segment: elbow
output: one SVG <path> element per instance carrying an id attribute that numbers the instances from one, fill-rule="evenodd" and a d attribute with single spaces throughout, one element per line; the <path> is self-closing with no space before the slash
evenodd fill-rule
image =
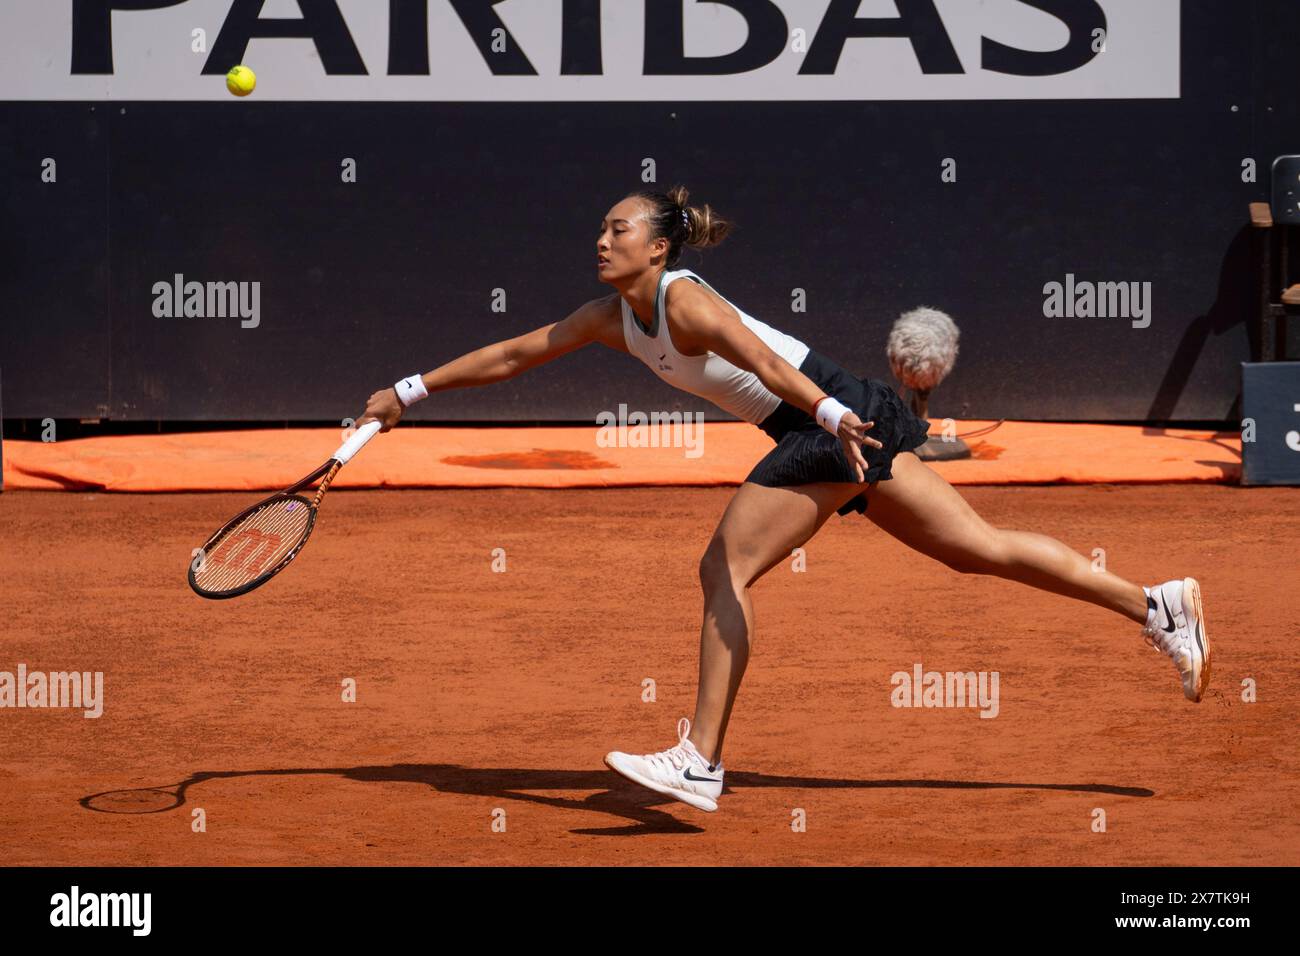
<path id="1" fill-rule="evenodd" d="M 501 347 L 501 352 L 498 358 L 498 364 L 501 380 L 509 379 L 514 377 L 524 370 L 520 363 L 516 352 L 507 345 L 503 343 Z"/>
<path id="2" fill-rule="evenodd" d="M 788 376 L 788 370 L 793 367 L 783 359 L 773 353 L 758 364 L 756 371 L 768 389 L 778 394 L 782 394 L 789 389 Z"/>

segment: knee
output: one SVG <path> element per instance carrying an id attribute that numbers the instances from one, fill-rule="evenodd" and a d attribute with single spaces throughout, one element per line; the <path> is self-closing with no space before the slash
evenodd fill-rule
<path id="1" fill-rule="evenodd" d="M 942 559 L 944 564 L 952 570 L 962 575 L 985 575 L 996 574 L 1004 562 L 1005 546 L 999 529 L 989 528 L 985 534 L 972 546 L 948 554 Z"/>
<path id="2" fill-rule="evenodd" d="M 735 570 L 722 547 L 711 544 L 706 550 L 699 563 L 698 571 L 701 587 L 706 594 L 717 590 L 724 589 L 729 591 L 734 589 Z"/>

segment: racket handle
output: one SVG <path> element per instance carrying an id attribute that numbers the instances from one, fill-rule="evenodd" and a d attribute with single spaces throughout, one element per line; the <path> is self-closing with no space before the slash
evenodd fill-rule
<path id="1" fill-rule="evenodd" d="M 340 447 L 331 457 L 342 465 L 347 463 L 381 428 L 381 423 L 377 421 L 371 421 L 357 429 L 351 437 L 345 442 Z"/>

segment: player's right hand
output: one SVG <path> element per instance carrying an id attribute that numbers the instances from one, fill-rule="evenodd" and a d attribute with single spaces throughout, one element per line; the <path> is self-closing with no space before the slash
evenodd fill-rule
<path id="1" fill-rule="evenodd" d="M 869 466 L 861 451 L 861 445 L 869 445 L 879 449 L 883 447 L 881 441 L 865 434 L 875 426 L 875 421 L 863 422 L 851 411 L 847 411 L 839 423 L 839 436 L 846 457 L 852 468 L 859 484 L 865 480 L 865 473 Z"/>
<path id="2" fill-rule="evenodd" d="M 380 432 L 387 432 L 399 422 L 402 416 L 404 408 L 399 400 L 393 387 L 389 386 L 373 393 L 369 399 L 362 417 L 355 422 L 357 428 L 370 421 L 379 421 L 381 426 Z"/>

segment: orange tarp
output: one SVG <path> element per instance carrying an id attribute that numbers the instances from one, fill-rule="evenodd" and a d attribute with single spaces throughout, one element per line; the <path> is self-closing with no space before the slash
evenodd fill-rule
<path id="1" fill-rule="evenodd" d="M 333 487 L 353 488 L 518 487 L 608 487 L 638 485 L 738 485 L 773 444 L 763 432 L 744 422 L 706 422 L 695 433 L 695 447 L 601 447 L 599 427 L 402 427 L 375 437 L 339 475 Z M 266 430 L 100 437 L 55 442 L 5 441 L 4 448 L 4 489 L 56 489 L 146 492 L 175 491 L 276 490 L 302 478 L 334 451 L 343 437 L 337 429 L 270 429 Z M 1089 424 L 1062 424 L 1008 421 L 991 432 L 968 439 L 973 458 L 934 465 L 953 484 L 1140 482 L 1238 482 L 1242 449 L 1238 433 Z M 977 430 L 992 422 L 966 421 L 957 424 L 958 435 Z M 666 429 L 642 429 L 641 438 L 659 433 L 665 443 L 673 438 Z M 638 436 L 630 426 L 622 433 L 629 442 Z M 693 436 L 689 427 L 678 441 Z"/>

